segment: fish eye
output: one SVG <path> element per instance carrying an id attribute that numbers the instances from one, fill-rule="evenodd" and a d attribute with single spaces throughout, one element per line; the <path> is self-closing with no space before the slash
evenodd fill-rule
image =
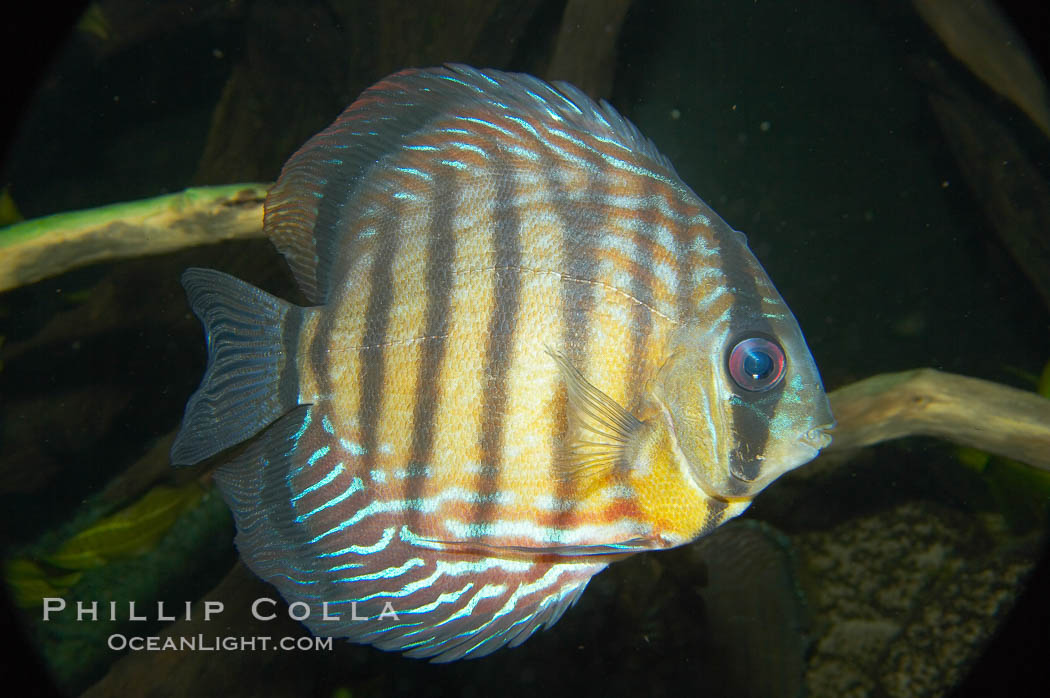
<path id="1" fill-rule="evenodd" d="M 762 337 L 749 337 L 737 342 L 729 353 L 728 366 L 730 375 L 736 384 L 747 391 L 760 392 L 768 390 L 777 385 L 784 376 L 786 364 L 786 358 L 783 350 L 774 342 Z"/>

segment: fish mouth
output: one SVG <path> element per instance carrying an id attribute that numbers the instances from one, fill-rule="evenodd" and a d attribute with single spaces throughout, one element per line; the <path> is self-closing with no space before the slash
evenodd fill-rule
<path id="1" fill-rule="evenodd" d="M 813 449 L 817 453 L 830 444 L 832 440 L 830 430 L 834 428 L 836 423 L 833 421 L 827 424 L 812 428 L 800 437 L 799 441 L 806 446 Z"/>

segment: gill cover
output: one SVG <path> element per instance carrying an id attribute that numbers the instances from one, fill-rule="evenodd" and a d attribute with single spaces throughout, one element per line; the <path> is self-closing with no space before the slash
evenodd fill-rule
<path id="1" fill-rule="evenodd" d="M 727 322 L 706 327 L 696 324 L 682 326 L 672 343 L 670 357 L 653 383 L 652 396 L 664 405 L 687 470 L 709 496 L 725 499 L 752 498 L 781 474 L 811 460 L 830 439 L 823 431 L 834 423 L 820 377 L 798 325 L 780 297 L 763 300 L 779 302 L 776 314 L 766 311 L 757 317 L 731 313 Z"/>

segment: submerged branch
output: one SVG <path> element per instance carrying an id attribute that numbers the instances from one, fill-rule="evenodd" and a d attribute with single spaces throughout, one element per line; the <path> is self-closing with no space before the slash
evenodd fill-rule
<path id="1" fill-rule="evenodd" d="M 224 186 L 192 188 L 179 193 L 143 200 L 48 216 L 0 228 L 0 292 L 48 278 L 82 266 L 100 262 L 162 253 L 188 247 L 238 238 L 262 237 L 263 204 L 269 184 L 237 184 Z"/>
<path id="2" fill-rule="evenodd" d="M 833 413 L 838 421 L 829 450 L 856 448 L 907 436 L 933 436 L 1009 458 L 1050 471 L 1050 401 L 1037 394 L 983 380 L 927 369 L 917 369 L 899 373 L 877 375 L 829 393 Z"/>

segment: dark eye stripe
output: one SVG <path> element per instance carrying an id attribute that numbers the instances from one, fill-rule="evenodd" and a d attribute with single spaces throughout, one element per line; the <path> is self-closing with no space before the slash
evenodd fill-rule
<path id="1" fill-rule="evenodd" d="M 721 268 L 726 277 L 727 285 L 733 292 L 733 301 L 729 309 L 728 337 L 733 338 L 743 335 L 762 334 L 775 338 L 774 327 L 762 316 L 761 305 L 763 295 L 758 286 L 757 277 L 763 273 L 752 260 L 745 241 L 712 211 L 712 232 L 718 245 Z M 738 390 L 731 405 L 733 429 L 728 432 L 735 435 L 735 445 L 730 451 L 731 470 L 749 480 L 757 477 L 759 462 L 756 458 L 765 452 L 771 435 L 769 429 L 783 391 L 776 390 L 760 393 Z"/>

